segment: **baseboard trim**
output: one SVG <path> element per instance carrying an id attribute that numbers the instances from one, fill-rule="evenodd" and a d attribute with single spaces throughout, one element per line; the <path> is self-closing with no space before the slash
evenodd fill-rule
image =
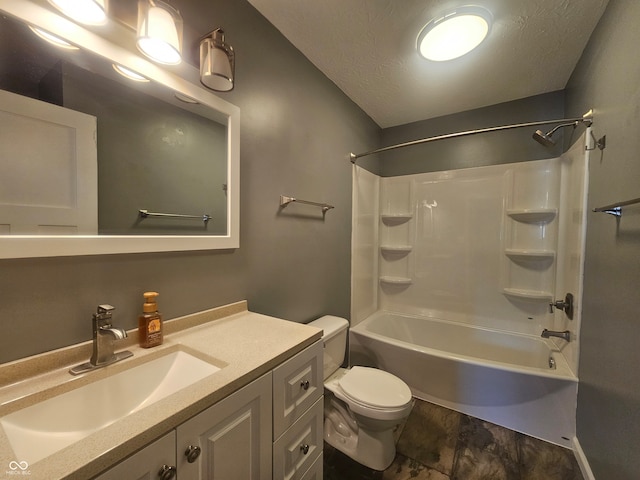
<path id="1" fill-rule="evenodd" d="M 596 480 L 594 475 L 591 469 L 585 454 L 579 442 L 577 437 L 573 437 L 571 442 L 575 456 L 582 473 L 584 480 Z"/>

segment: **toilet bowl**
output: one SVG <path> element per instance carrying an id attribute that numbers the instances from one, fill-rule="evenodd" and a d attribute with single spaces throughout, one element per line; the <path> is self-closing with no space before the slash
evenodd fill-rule
<path id="1" fill-rule="evenodd" d="M 410 389 L 404 382 L 392 374 L 375 368 L 358 366 L 347 369 L 341 367 L 345 357 L 348 322 L 344 319 L 332 316 L 324 316 L 309 324 L 323 330 L 325 403 L 324 412 L 324 439 L 328 443 L 361 464 L 376 470 L 384 470 L 392 463 L 395 456 L 395 446 L 394 431 L 397 425 L 401 424 L 409 414 L 413 405 Z"/>

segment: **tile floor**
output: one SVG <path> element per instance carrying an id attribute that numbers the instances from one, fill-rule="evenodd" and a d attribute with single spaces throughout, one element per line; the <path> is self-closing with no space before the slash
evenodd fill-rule
<path id="1" fill-rule="evenodd" d="M 324 480 L 553 480 L 584 480 L 572 451 L 430 403 L 416 400 L 416 404 L 399 434 L 396 457 L 392 465 L 383 472 L 375 471 L 358 464 L 342 453 L 325 443 L 324 466 Z"/>

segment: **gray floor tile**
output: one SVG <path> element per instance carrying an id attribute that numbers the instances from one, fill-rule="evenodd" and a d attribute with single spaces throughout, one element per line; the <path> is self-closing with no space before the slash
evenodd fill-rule
<path id="1" fill-rule="evenodd" d="M 413 459 L 408 458 L 398 453 L 392 465 L 383 472 L 382 480 L 408 480 L 412 479 L 419 480 L 450 480 L 450 477 L 436 470 L 430 468 Z"/>
<path id="2" fill-rule="evenodd" d="M 521 469 L 521 480 L 537 480 L 541 479 L 550 480 L 584 480 L 574 454 L 571 450 L 521 434 L 519 441 Z"/>
<path id="3" fill-rule="evenodd" d="M 520 480 L 518 457 L 516 442 L 517 434 L 510 430 L 472 417 L 464 416 L 461 421 L 459 440 L 456 453 L 455 463 L 452 475 L 452 480 Z"/>
<path id="4" fill-rule="evenodd" d="M 425 402 L 416 402 L 399 439 L 397 446 L 397 452 L 409 458 L 414 459 L 426 466 L 448 475 L 452 472 L 453 463 L 461 415 L 457 412 Z"/>

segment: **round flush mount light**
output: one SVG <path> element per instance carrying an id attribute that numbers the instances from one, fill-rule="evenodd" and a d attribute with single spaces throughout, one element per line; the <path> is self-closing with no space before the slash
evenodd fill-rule
<path id="1" fill-rule="evenodd" d="M 481 7 L 473 6 L 464 6 L 430 21 L 421 31 L 418 37 L 417 46 L 420 55 L 429 60 L 436 61 L 445 61 L 454 59 L 462 56 L 479 46 L 489 33 L 491 26 L 492 17 L 489 11 Z"/>

